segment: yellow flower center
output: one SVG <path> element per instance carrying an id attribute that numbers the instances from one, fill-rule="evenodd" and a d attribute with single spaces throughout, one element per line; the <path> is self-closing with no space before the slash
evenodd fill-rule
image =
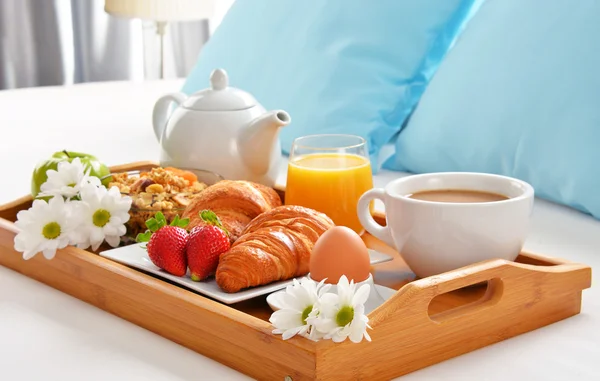
<path id="1" fill-rule="evenodd" d="M 93 218 L 93 223 L 95 226 L 102 227 L 106 225 L 109 222 L 111 215 L 107 210 L 102 209 L 98 209 L 93 215 L 92 220 Z"/>
<path id="2" fill-rule="evenodd" d="M 78 184 L 76 183 L 71 183 L 66 186 L 70 187 L 74 187 Z"/>
<path id="3" fill-rule="evenodd" d="M 313 306 L 314 305 L 310 305 L 304 309 L 301 316 L 303 324 L 305 324 L 307 323 L 306 320 L 311 312 L 312 312 Z"/>
<path id="4" fill-rule="evenodd" d="M 341 308 L 338 312 L 336 316 L 336 321 L 337 325 L 341 327 L 345 326 L 351 322 L 353 322 L 352 321 L 354 317 L 354 311 L 353 307 L 346 305 Z"/>
<path id="5" fill-rule="evenodd" d="M 45 238 L 50 240 L 59 237 L 61 233 L 61 225 L 56 222 L 50 222 L 44 226 L 42 230 L 42 234 Z"/>

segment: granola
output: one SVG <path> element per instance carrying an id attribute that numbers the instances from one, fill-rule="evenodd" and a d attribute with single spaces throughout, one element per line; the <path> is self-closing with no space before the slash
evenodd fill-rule
<path id="1" fill-rule="evenodd" d="M 157 212 L 161 210 L 169 223 L 177 214 L 181 214 L 190 201 L 194 197 L 207 187 L 206 183 L 199 182 L 193 173 L 173 168 L 166 168 L 158 167 L 146 172 L 134 173 L 122 173 L 112 174 L 112 180 L 109 184 L 109 188 L 115 186 L 124 194 L 131 196 L 133 200 L 132 207 L 130 211 L 130 219 L 127 224 L 128 230 L 128 236 L 135 238 L 137 234 L 146 231 L 145 222 Z"/>

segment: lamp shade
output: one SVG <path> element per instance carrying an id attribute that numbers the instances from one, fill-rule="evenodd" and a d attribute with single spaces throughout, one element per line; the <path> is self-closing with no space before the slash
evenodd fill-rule
<path id="1" fill-rule="evenodd" d="M 209 18 L 215 13 L 215 0 L 105 0 L 105 11 L 112 15 L 130 18 L 138 18 L 148 20 L 169 22 L 172 21 L 189 21 Z"/>

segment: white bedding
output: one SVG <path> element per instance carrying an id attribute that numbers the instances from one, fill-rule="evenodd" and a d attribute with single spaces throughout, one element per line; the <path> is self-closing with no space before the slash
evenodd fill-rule
<path id="1" fill-rule="evenodd" d="M 246 377 L 226 367 L 129 323 L 0 266 L 0 380 L 127 380 L 240 380 Z M 58 150 L 66 149 L 94 153 L 109 165 L 140 160 L 157 160 L 158 150 L 150 123 L 152 104 L 159 95 L 180 89 L 181 81 L 144 83 L 100 83 L 61 88 L 41 88 L 0 92 L 0 124 L 3 134 L 0 144 L 1 173 L 0 204 L 28 193 L 31 170 L 38 160 Z M 407 375 L 402 380 L 600 380 L 600 291 L 594 286 L 584 292 L 582 314 L 535 331 Z M 541 200 L 536 200 L 531 234 L 526 244 L 527 250 L 585 263 L 595 268 L 600 266 L 600 222 L 577 211 Z M 375 186 L 382 186 L 402 174 L 383 170 L 375 178 Z"/>

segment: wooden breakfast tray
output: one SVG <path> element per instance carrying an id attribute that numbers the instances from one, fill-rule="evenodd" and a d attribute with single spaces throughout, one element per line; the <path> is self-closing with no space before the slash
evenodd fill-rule
<path id="1" fill-rule="evenodd" d="M 354 379 L 387 380 L 575 315 L 580 312 L 582 290 L 591 286 L 591 269 L 585 265 L 523 252 L 516 261 L 490 260 L 435 276 L 411 281 L 412 274 L 397 252 L 368 234 L 363 237 L 370 248 L 393 255 L 395 260 L 372 267 L 375 282 L 398 290 L 393 297 L 369 314 L 372 342 L 336 344 L 328 340 L 316 342 L 300 337 L 285 341 L 273 334 L 268 319 L 271 313 L 264 297 L 227 306 L 134 269 L 116 263 L 90 252 L 71 247 L 59 251 L 53 260 L 45 260 L 41 254 L 26 262 L 13 247 L 16 213 L 31 206 L 31 197 L 24 197 L 0 208 L 0 264 L 138 325 L 257 379 L 266 380 L 347 380 Z M 133 170 L 155 165 L 149 162 L 112 167 L 113 171 Z"/>

